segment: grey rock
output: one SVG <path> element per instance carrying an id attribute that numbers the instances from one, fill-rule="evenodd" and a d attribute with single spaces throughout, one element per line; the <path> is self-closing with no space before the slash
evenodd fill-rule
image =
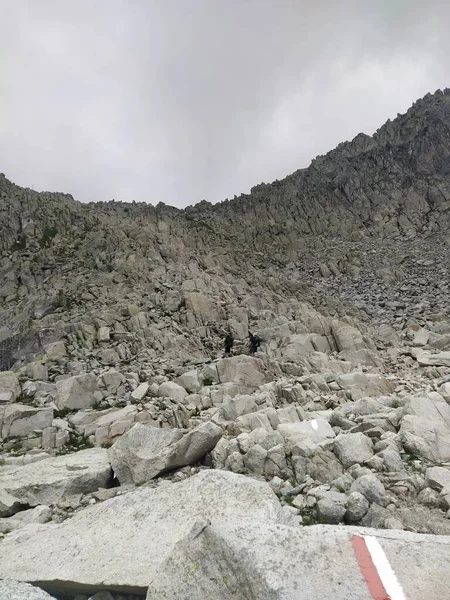
<path id="1" fill-rule="evenodd" d="M 110 369 L 110 370 L 102 374 L 102 379 L 105 386 L 109 394 L 110 393 L 115 393 L 121 384 L 125 381 L 125 377 L 121 373 L 114 369 Z"/>
<path id="2" fill-rule="evenodd" d="M 18 512 L 11 517 L 6 519 L 0 519 L 0 531 L 3 527 L 8 532 L 12 531 L 33 523 L 45 523 L 51 520 L 52 514 L 52 510 L 47 506 L 37 506 L 35 508 Z"/>
<path id="3" fill-rule="evenodd" d="M 342 466 L 333 453 L 319 448 L 315 454 L 306 460 L 306 473 L 314 480 L 323 483 L 329 483 L 333 482 L 343 474 L 343 470 Z"/>
<path id="4" fill-rule="evenodd" d="M 425 477 L 425 484 L 435 490 L 440 492 L 445 486 L 450 485 L 450 469 L 443 467 L 439 467 L 438 466 L 427 469 Z"/>
<path id="5" fill-rule="evenodd" d="M 396 450 L 387 450 L 389 449 L 379 452 L 378 456 L 383 459 L 387 471 L 394 472 L 398 472 L 404 470 L 404 465 L 399 452 Z"/>
<path id="6" fill-rule="evenodd" d="M 163 397 L 169 398 L 176 401 L 181 402 L 188 396 L 187 391 L 180 385 L 174 382 L 169 381 L 161 384 L 158 391 L 158 396 Z"/>
<path id="7" fill-rule="evenodd" d="M 231 382 L 237 384 L 242 391 L 249 389 L 255 389 L 266 382 L 263 370 L 263 364 L 261 360 L 253 357 L 241 355 L 228 358 L 222 359 L 217 362 L 217 368 L 218 378 L 221 383 Z"/>
<path id="8" fill-rule="evenodd" d="M 244 458 L 242 454 L 237 451 L 233 451 L 226 459 L 224 465 L 225 468 L 235 473 L 244 473 L 245 469 Z"/>
<path id="9" fill-rule="evenodd" d="M 334 451 L 338 458 L 346 469 L 354 464 L 360 464 L 370 459 L 373 455 L 373 445 L 370 439 L 362 433 L 349 433 L 339 435 L 335 440 L 334 447 Z"/>
<path id="10" fill-rule="evenodd" d="M 374 474 L 365 475 L 355 480 L 350 489 L 350 492 L 359 492 L 371 503 L 375 503 L 381 505 L 386 492 L 384 486 L 378 478 Z"/>
<path id="11" fill-rule="evenodd" d="M 433 508 L 445 507 L 444 504 L 443 499 L 436 490 L 429 488 L 431 487 L 427 487 L 418 494 L 417 498 L 417 502 L 426 506 Z"/>
<path id="12" fill-rule="evenodd" d="M 59 410 L 70 410 L 91 408 L 96 402 L 95 392 L 99 391 L 99 389 L 95 375 L 92 373 L 87 373 L 61 380 L 56 383 L 58 395 L 57 398 L 57 405 Z"/>
<path id="13" fill-rule="evenodd" d="M 263 448 L 257 444 L 253 445 L 244 456 L 244 464 L 247 469 L 251 472 L 257 475 L 263 475 L 267 456 L 268 452 Z"/>
<path id="14" fill-rule="evenodd" d="M 385 523 L 388 518 L 392 517 L 392 514 L 387 510 L 378 504 L 376 503 L 372 503 L 369 508 L 362 520 L 362 525 L 365 527 L 370 527 L 378 530 L 385 528 Z"/>
<path id="15" fill-rule="evenodd" d="M 21 510 L 23 502 L 11 494 L 10 494 L 3 485 L 0 489 L 0 518 L 8 517 L 16 513 Z"/>
<path id="16" fill-rule="evenodd" d="M 160 474 L 181 466 L 192 464 L 198 461 L 213 449 L 222 435 L 222 429 L 213 423 L 209 422 L 200 425 L 185 435 L 178 429 L 159 429 L 137 423 L 120 439 L 109 449 L 109 455 L 114 472 L 121 484 L 141 484 L 152 479 Z"/>
<path id="17" fill-rule="evenodd" d="M 420 365 L 425 366 L 441 366 L 450 367 L 450 351 L 433 354 L 428 351 L 423 351 L 417 355 L 417 361 Z"/>
<path id="18" fill-rule="evenodd" d="M 37 408 L 26 406 L 19 404 L 11 404 L 4 407 L 0 407 L 0 431 L 2 439 L 7 439 L 11 437 L 23 437 L 32 436 L 35 430 L 41 430 L 52 426 L 53 416 L 53 409 L 49 408 Z"/>
<path id="19" fill-rule="evenodd" d="M 199 391 L 202 386 L 200 382 L 198 373 L 195 369 L 184 373 L 179 377 L 178 376 L 177 380 L 174 382 L 181 386 L 189 393 L 195 393 Z"/>
<path id="20" fill-rule="evenodd" d="M 414 454 L 436 463 L 450 461 L 450 407 L 439 394 L 430 395 L 426 396 L 411 397 L 406 407 L 407 414 L 402 419 L 399 433 L 405 449 Z"/>
<path id="21" fill-rule="evenodd" d="M 145 397 L 147 393 L 149 388 L 149 383 L 145 382 L 141 384 L 131 393 L 131 399 L 137 402 L 138 402 L 142 401 Z"/>
<path id="22" fill-rule="evenodd" d="M 338 524 L 342 521 L 346 511 L 347 495 L 335 492 L 330 492 L 317 502 L 317 518 L 320 523 L 331 524 Z"/>
<path id="23" fill-rule="evenodd" d="M 19 395 L 21 391 L 19 380 L 17 374 L 13 372 L 5 371 L 0 373 L 0 404 L 7 404 L 14 403 Z"/>
<path id="24" fill-rule="evenodd" d="M 361 520 L 366 514 L 369 509 L 370 504 L 368 499 L 364 495 L 357 491 L 354 491 L 349 494 L 347 501 L 347 508 L 346 512 L 345 517 L 346 522 L 351 523 L 355 523 Z"/>
<path id="25" fill-rule="evenodd" d="M 111 468 L 106 450 L 99 448 L 80 451 L 76 453 L 43 459 L 38 462 L 12 468 L 0 473 L 0 488 L 15 497 L 23 504 L 33 507 L 40 504 L 47 505 L 53 505 L 63 498 L 95 491 L 101 487 L 108 487 L 111 476 Z"/>
<path id="26" fill-rule="evenodd" d="M 273 447 L 268 450 L 264 467 L 264 473 L 267 479 L 271 479 L 276 476 L 287 477 L 287 464 L 285 452 L 283 444 L 278 445 Z"/>
<path id="27" fill-rule="evenodd" d="M 352 373 L 344 374 L 337 376 L 337 381 L 341 388 L 347 390 L 354 401 L 367 396 L 378 396 L 392 393 L 395 388 L 394 384 L 383 376 L 376 374 L 367 374 L 359 372 L 354 372 Z"/>

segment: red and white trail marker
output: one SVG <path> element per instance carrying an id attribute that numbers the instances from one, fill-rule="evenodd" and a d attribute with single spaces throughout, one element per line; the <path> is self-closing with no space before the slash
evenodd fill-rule
<path id="1" fill-rule="evenodd" d="M 352 540 L 353 546 L 356 558 L 373 600 L 406 600 L 404 593 L 382 547 L 376 538 L 372 536 L 363 536 L 353 535 Z"/>

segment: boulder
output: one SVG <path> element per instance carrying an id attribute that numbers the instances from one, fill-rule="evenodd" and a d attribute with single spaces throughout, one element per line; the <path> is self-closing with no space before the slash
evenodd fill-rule
<path id="1" fill-rule="evenodd" d="M 57 406 L 59 410 L 81 410 L 93 407 L 97 400 L 95 393 L 99 391 L 99 389 L 95 375 L 92 372 L 71 377 L 67 379 L 61 380 L 56 383 L 58 395 L 57 398 Z"/>
<path id="2" fill-rule="evenodd" d="M 349 494 L 347 501 L 347 509 L 345 517 L 346 522 L 350 523 L 354 523 L 360 521 L 364 517 L 368 510 L 370 505 L 369 501 L 364 495 L 357 491 L 354 491 Z"/>
<path id="3" fill-rule="evenodd" d="M 13 496 L 9 493 L 4 488 L 0 488 L 0 518 L 9 517 L 19 511 L 23 508 L 22 503 L 19 499 Z"/>
<path id="4" fill-rule="evenodd" d="M 373 455 L 373 446 L 372 442 L 367 436 L 362 433 L 349 433 L 345 434 L 341 434 L 335 438 L 334 451 L 338 458 L 346 469 L 354 464 L 361 464 L 370 459 Z"/>
<path id="5" fill-rule="evenodd" d="M 405 407 L 406 414 L 402 419 L 399 433 L 404 448 L 411 453 L 435 463 L 441 463 L 450 461 L 450 407 L 439 394 L 435 393 L 426 396 L 419 396 L 411 397 Z"/>
<path id="6" fill-rule="evenodd" d="M 332 452 L 318 448 L 317 449 L 312 456 L 306 459 L 305 469 L 307 474 L 315 481 L 322 483 L 331 483 L 343 474 L 343 469 L 341 464 Z"/>
<path id="7" fill-rule="evenodd" d="M 14 403 L 19 395 L 20 395 L 21 389 L 18 377 L 16 373 L 9 371 L 0 372 L 0 404 L 7 404 Z"/>
<path id="8" fill-rule="evenodd" d="M 378 453 L 377 457 L 378 456 L 383 459 L 385 467 L 388 472 L 399 472 L 403 471 L 405 467 L 400 454 L 397 450 L 391 450 L 387 449 Z"/>
<path id="9" fill-rule="evenodd" d="M 450 469 L 443 467 L 435 466 L 427 469 L 425 477 L 425 484 L 431 488 L 439 492 L 446 486 L 450 485 Z"/>
<path id="10" fill-rule="evenodd" d="M 101 363 L 106 366 L 112 366 L 117 364 L 120 362 L 120 358 L 119 354 L 114 348 L 108 348 L 101 351 L 98 356 Z"/>
<path id="11" fill-rule="evenodd" d="M 159 386 L 158 392 L 158 396 L 168 398 L 177 402 L 181 402 L 185 399 L 188 394 L 186 390 L 180 385 L 172 381 L 168 381 L 163 383 Z"/>
<path id="12" fill-rule="evenodd" d="M 331 524 L 338 524 L 342 521 L 346 511 L 347 495 L 337 492 L 329 492 L 317 502 L 317 518 L 320 523 Z"/>
<path id="13" fill-rule="evenodd" d="M 86 437 L 94 436 L 96 445 L 113 441 L 115 437 L 122 435 L 131 428 L 138 414 L 138 410 L 136 406 L 128 405 L 121 409 L 115 408 L 107 409 L 103 411 L 94 411 L 90 410 L 84 411 L 79 411 L 73 414 L 68 415 L 67 419 L 77 432 Z"/>
<path id="14" fill-rule="evenodd" d="M 120 386 L 125 381 L 125 377 L 119 372 L 115 369 L 111 369 L 102 374 L 102 381 L 105 386 L 108 393 L 112 394 L 116 392 Z"/>
<path id="15" fill-rule="evenodd" d="M 167 471 L 197 462 L 213 449 L 222 435 L 222 429 L 217 425 L 211 422 L 206 422 L 185 434 L 180 429 L 162 429 L 150 427 L 139 423 L 135 424 L 130 430 L 109 449 L 109 455 L 114 472 L 121 484 L 141 484 Z"/>
<path id="16" fill-rule="evenodd" d="M 241 355 L 222 359 L 217 362 L 217 370 L 219 383 L 227 383 L 229 382 L 237 384 L 242 390 L 249 389 L 255 389 L 265 383 L 264 368 L 261 360 L 250 356 Z"/>
<path id="17" fill-rule="evenodd" d="M 36 587 L 27 583 L 8 580 L 0 581 L 0 596 L 1 600 L 54 600 L 54 598 L 38 587 Z"/>
<path id="18" fill-rule="evenodd" d="M 11 404 L 4 407 L 0 407 L 0 431 L 2 439 L 7 439 L 13 437 L 27 437 L 32 435 L 37 430 L 41 431 L 46 428 L 52 426 L 53 416 L 53 409 L 49 408 L 38 408 L 27 406 L 20 404 Z"/>
<path id="19" fill-rule="evenodd" d="M 192 370 L 182 374 L 181 376 L 176 379 L 176 383 L 185 389 L 189 393 L 195 393 L 199 391 L 202 386 L 199 380 L 199 376 L 197 370 Z"/>
<path id="20" fill-rule="evenodd" d="M 263 475 L 267 457 L 269 452 L 259 445 L 257 444 L 252 446 L 244 456 L 243 462 L 245 467 L 252 473 L 256 475 Z"/>
<path id="21" fill-rule="evenodd" d="M 154 580 L 165 561 L 172 553 L 177 543 L 188 535 L 198 522 L 224 523 L 225 530 L 234 525 L 243 530 L 253 520 L 263 532 L 268 524 L 286 522 L 285 512 L 268 484 L 226 471 L 205 470 L 181 482 L 161 484 L 155 488 L 143 487 L 80 511 L 61 524 L 32 525 L 7 535 L 0 545 L 0 578 L 9 577 L 24 581 L 45 581 L 48 591 L 63 593 L 64 582 L 70 582 L 82 592 L 83 587 L 118 589 L 124 592 L 145 594 L 150 582 Z M 198 535 L 203 528 L 197 526 Z M 181 597 L 168 594 L 170 598 Z"/>
<path id="22" fill-rule="evenodd" d="M 47 366 L 43 364 L 38 362 L 33 362 L 26 365 L 26 372 L 29 379 L 33 380 L 48 381 L 48 371 Z"/>
<path id="23" fill-rule="evenodd" d="M 214 420 L 220 423 L 232 421 L 236 421 L 237 418 L 243 415 L 258 411 L 258 406 L 253 395 L 240 395 L 223 404 L 220 408 L 218 413 L 214 418 Z"/>
<path id="24" fill-rule="evenodd" d="M 136 402 L 141 402 L 145 397 L 147 393 L 149 388 L 149 383 L 145 382 L 141 384 L 131 393 L 131 399 Z"/>
<path id="25" fill-rule="evenodd" d="M 0 472 L 0 488 L 19 500 L 23 504 L 33 507 L 40 504 L 53 505 L 62 498 L 94 491 L 101 487 L 108 487 L 111 477 L 111 469 L 106 450 L 99 448 L 93 448 L 70 454 L 49 458 L 22 466 L 12 467 Z"/>
<path id="26" fill-rule="evenodd" d="M 327 337 L 314 334 L 298 334 L 290 336 L 287 342 L 281 346 L 277 352 L 277 354 L 283 361 L 292 362 L 297 362 L 307 355 L 316 351 L 330 353 L 332 349 L 328 341 Z"/>
<path id="27" fill-rule="evenodd" d="M 364 475 L 355 480 L 350 489 L 350 493 L 358 492 L 364 496 L 370 503 L 375 503 L 381 505 L 386 492 L 384 486 L 376 476 L 372 474 Z"/>

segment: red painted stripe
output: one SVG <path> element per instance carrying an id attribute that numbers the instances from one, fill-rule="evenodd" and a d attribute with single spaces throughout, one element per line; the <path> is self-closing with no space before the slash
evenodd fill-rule
<path id="1" fill-rule="evenodd" d="M 373 600 L 391 600 L 384 587 L 377 570 L 373 562 L 370 554 L 365 542 L 364 538 L 354 535 L 352 538 L 353 548 L 362 574 L 367 584 L 369 590 L 372 596 Z"/>

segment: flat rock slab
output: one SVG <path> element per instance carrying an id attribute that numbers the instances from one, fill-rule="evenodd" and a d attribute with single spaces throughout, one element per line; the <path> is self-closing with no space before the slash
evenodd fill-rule
<path id="1" fill-rule="evenodd" d="M 60 524 L 31 525 L 7 535 L 0 544 L 0 578 L 8 577 L 29 582 L 40 582 L 51 594 L 76 588 L 84 592 L 103 588 L 125 592 L 144 594 L 164 561 L 170 556 L 176 544 L 186 536 L 198 520 L 206 519 L 214 523 L 223 522 L 241 527 L 255 519 L 261 528 L 266 524 L 283 522 L 286 518 L 277 498 L 267 483 L 224 471 L 206 470 L 182 482 L 161 485 L 156 488 L 142 488 L 80 511 L 71 518 Z"/>
<path id="2" fill-rule="evenodd" d="M 93 448 L 66 455 L 46 459 L 27 465 L 4 469 L 0 474 L 0 489 L 5 491 L 22 503 L 31 506 L 36 506 L 40 504 L 51 505 L 68 496 L 95 491 L 101 487 L 107 487 L 112 474 L 107 451 L 101 448 Z"/>
<path id="3" fill-rule="evenodd" d="M 296 527 L 250 522 L 244 527 L 218 525 L 206 527 L 199 533 L 195 531 L 180 542 L 151 583 L 146 600 L 185 598 L 192 600 L 245 600 L 252 598 L 263 600 L 370 600 L 374 598 L 385 598 L 415 600 L 441 600 L 448 597 L 448 575 L 450 567 L 450 538 L 443 536 L 429 536 L 397 531 L 388 532 L 362 528 L 326 526 Z M 370 579 L 380 578 L 385 584 L 388 592 L 392 590 L 386 566 L 379 561 L 381 555 L 388 562 L 404 595 L 372 595 L 360 566 L 367 563 L 360 546 L 377 550 L 376 566 L 369 575 Z"/>

